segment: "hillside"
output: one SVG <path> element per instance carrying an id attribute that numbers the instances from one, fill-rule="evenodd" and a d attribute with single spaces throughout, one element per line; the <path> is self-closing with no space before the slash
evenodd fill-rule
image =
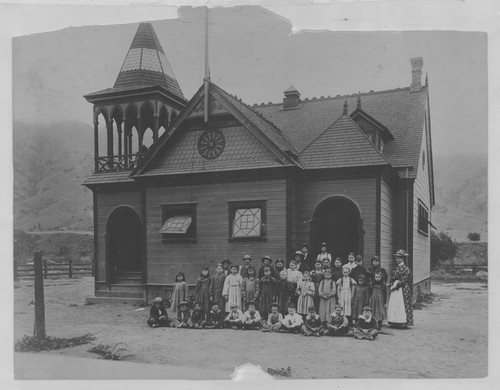
<path id="1" fill-rule="evenodd" d="M 64 122 L 46 126 L 35 126 L 22 123 L 14 123 L 14 205 L 15 227 L 22 230 L 29 230 L 39 226 L 46 231 L 65 227 L 71 230 L 92 230 L 92 193 L 81 184 L 93 170 L 93 132 L 91 126 L 80 122 Z M 462 155 L 434 156 L 436 204 L 432 214 L 432 221 L 438 231 L 444 230 L 456 241 L 465 241 L 468 233 L 473 231 L 480 233 L 482 241 L 487 241 L 487 160 L 485 155 Z"/>
<path id="2" fill-rule="evenodd" d="M 486 242 L 488 229 L 487 218 L 488 187 L 487 182 L 487 156 L 480 154 L 458 155 L 448 155 L 434 156 L 436 205 L 432 213 L 432 221 L 438 231 L 444 230 L 454 239 L 458 241 L 465 241 L 469 232 L 477 232 L 481 234 L 481 240 Z"/>
<path id="3" fill-rule="evenodd" d="M 39 226 L 43 229 L 56 229 L 60 227 L 65 227 L 76 230 L 92 230 L 92 195 L 90 191 L 81 185 L 85 178 L 89 175 L 93 168 L 92 155 L 92 128 L 82 123 L 74 122 L 65 122 L 47 126 L 28 125 L 23 123 L 15 123 L 13 135 L 14 189 L 14 225 L 16 229 L 29 230 Z"/>

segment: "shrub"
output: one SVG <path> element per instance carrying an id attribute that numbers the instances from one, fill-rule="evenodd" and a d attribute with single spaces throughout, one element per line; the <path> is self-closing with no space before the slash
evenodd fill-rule
<path id="1" fill-rule="evenodd" d="M 25 336 L 20 340 L 17 341 L 15 345 L 15 351 L 22 352 L 39 352 L 43 350 L 53 350 L 67 348 L 85 344 L 89 343 L 95 339 L 94 335 L 89 334 L 85 334 L 87 335 L 70 338 L 66 338 L 48 337 L 42 338 L 29 336 Z"/>
<path id="2" fill-rule="evenodd" d="M 456 255 L 458 247 L 456 242 L 453 241 L 446 233 L 442 231 L 437 234 L 433 231 L 431 233 L 431 266 L 434 267 L 438 265 L 440 261 L 453 259 Z"/>
<path id="3" fill-rule="evenodd" d="M 480 241 L 480 234 L 476 232 L 472 232 L 467 235 L 467 239 L 471 241 Z"/>

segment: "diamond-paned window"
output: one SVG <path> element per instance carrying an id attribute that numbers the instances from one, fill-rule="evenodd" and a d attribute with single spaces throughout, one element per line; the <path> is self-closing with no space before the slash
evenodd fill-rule
<path id="1" fill-rule="evenodd" d="M 253 201 L 243 201 L 229 202 L 229 237 L 230 241 L 235 240 L 260 240 L 265 239 L 267 227 L 266 226 L 266 201 L 258 200 Z"/>
<path id="2" fill-rule="evenodd" d="M 233 225 L 233 237 L 259 237 L 261 234 L 261 227 L 262 223 L 261 218 L 261 208 L 248 208 L 246 209 L 239 209 L 235 210 L 235 213 Z"/>
<path id="3" fill-rule="evenodd" d="M 164 242 L 184 241 L 189 240 L 191 241 L 196 240 L 196 204 L 170 204 L 166 205 L 162 205 L 162 225 L 159 231 Z"/>
<path id="4" fill-rule="evenodd" d="M 168 218 L 166 222 L 165 222 L 160 230 L 160 233 L 173 234 L 186 234 L 186 233 L 192 222 L 192 219 L 190 215 L 179 215 Z"/>

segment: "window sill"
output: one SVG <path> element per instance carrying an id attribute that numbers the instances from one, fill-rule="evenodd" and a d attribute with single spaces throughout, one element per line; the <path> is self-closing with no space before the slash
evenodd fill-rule
<path id="1" fill-rule="evenodd" d="M 196 243 L 198 239 L 194 238 L 162 238 L 161 241 L 163 243 Z"/>
<path id="2" fill-rule="evenodd" d="M 228 238 L 229 243 L 230 242 L 246 242 L 250 241 L 259 242 L 264 242 L 268 240 L 267 237 L 232 237 Z"/>
<path id="3" fill-rule="evenodd" d="M 429 236 L 429 233 L 424 231 L 420 229 L 418 229 L 418 232 L 421 234 L 425 236 Z"/>

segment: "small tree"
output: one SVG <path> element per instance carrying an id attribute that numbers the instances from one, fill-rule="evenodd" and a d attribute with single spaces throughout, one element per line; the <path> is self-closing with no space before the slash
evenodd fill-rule
<path id="1" fill-rule="evenodd" d="M 434 267 L 439 264 L 440 261 L 453 259 L 456 255 L 458 247 L 456 243 L 449 236 L 449 235 L 442 231 L 437 234 L 433 231 L 431 233 L 431 266 Z"/>
<path id="2" fill-rule="evenodd" d="M 467 235 L 467 239 L 471 241 L 480 241 L 480 234 L 476 232 L 472 232 Z"/>

